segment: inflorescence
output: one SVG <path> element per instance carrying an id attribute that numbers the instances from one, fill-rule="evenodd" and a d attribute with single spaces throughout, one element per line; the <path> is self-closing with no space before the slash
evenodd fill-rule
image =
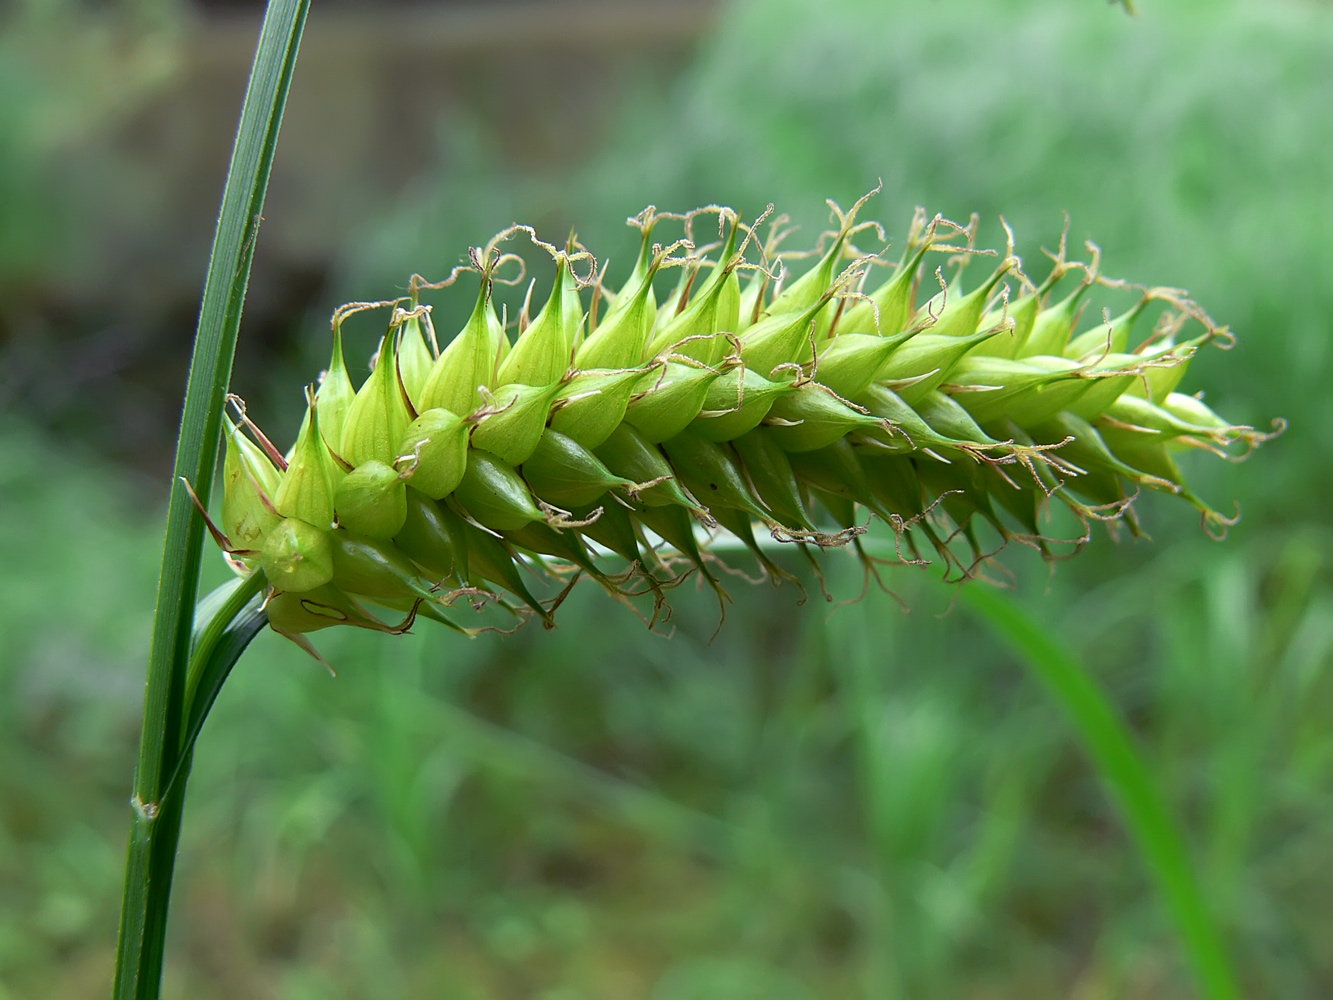
<path id="1" fill-rule="evenodd" d="M 1142 533 L 1132 503 L 1144 488 L 1177 495 L 1200 510 L 1206 531 L 1218 535 L 1232 522 L 1190 491 L 1174 455 L 1197 448 L 1237 461 L 1271 435 L 1231 424 L 1178 386 L 1198 349 L 1235 341 L 1182 291 L 1106 279 L 1093 244 L 1087 262 L 1068 259 L 1064 238 L 1043 281 L 1034 283 L 1009 245 L 1003 254 L 975 248 L 976 218 L 966 227 L 917 211 L 898 262 L 858 248 L 857 237 L 885 241 L 879 223 L 855 221 L 865 197 L 846 213 L 830 202 L 837 225 L 808 254 L 782 251 L 786 218 L 746 225 L 732 209 L 713 206 L 679 216 L 648 209 L 629 222 L 642 232 L 642 252 L 617 290 L 576 238 L 558 250 L 525 226 L 510 227 L 438 284 L 414 276 L 403 299 L 343 306 L 333 314 L 333 348 L 294 446 L 284 455 L 235 403 L 239 421 L 227 426 L 221 518 L 210 526 L 237 573 L 265 572 L 270 625 L 314 653 L 305 634 L 337 623 L 402 633 L 421 615 L 472 635 L 450 608 L 493 606 L 547 623 L 574 581 L 587 575 L 654 625 L 670 614 L 665 593 L 694 573 L 726 601 L 718 571 L 736 572 L 709 545 L 725 532 L 739 540 L 774 582 L 791 577 L 756 538 L 756 529 L 801 551 L 819 574 L 814 550 L 849 546 L 878 580 L 877 562 L 939 563 L 950 581 L 982 577 L 998 549 L 1017 541 L 1054 560 L 1080 550 L 1097 522 Z M 516 324 L 503 323 L 492 300 L 494 285 L 521 281 L 525 262 L 502 247 L 521 234 L 555 260 L 555 280 L 545 304 L 529 319 L 532 286 Z M 391 312 L 370 376 L 357 389 L 343 360 L 342 323 L 353 313 L 382 308 Z M 461 332 L 441 349 L 422 293 L 454 285 L 464 273 L 479 277 L 474 311 Z M 1101 287 L 1131 298 L 1128 309 L 1076 332 L 1091 293 Z M 862 537 L 874 518 L 888 527 L 898 559 L 872 557 Z M 556 597 L 539 601 L 524 578 L 528 572 L 565 584 Z M 1156 302 L 1166 305 L 1152 331 L 1131 347 L 1137 319 Z M 970 291 L 963 279 L 977 256 L 997 263 Z M 715 215 L 719 241 L 698 247 L 694 231 Z M 665 246 L 652 237 L 670 224 L 683 235 Z M 1075 530 L 1050 534 L 1055 510 Z M 815 263 L 795 278 L 790 265 L 804 257 Z"/>

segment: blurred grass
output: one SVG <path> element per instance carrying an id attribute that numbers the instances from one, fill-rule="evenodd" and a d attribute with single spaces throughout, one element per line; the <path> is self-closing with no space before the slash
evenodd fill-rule
<path id="1" fill-rule="evenodd" d="M 114 167 L 114 150 L 97 146 L 95 158 L 79 156 L 104 137 L 108 123 L 132 111 L 145 94 L 168 79 L 174 68 L 172 42 L 180 0 L 117 0 L 92 6 L 75 0 L 15 0 L 0 7 L 0 195 L 6 208 L 0 215 L 0 331 L 24 286 L 80 269 L 84 281 L 99 263 L 88 259 L 85 246 L 89 216 L 111 232 L 124 223 L 123 212 L 132 211 L 133 197 L 125 197 L 131 178 Z M 111 191 L 88 188 L 98 169 L 110 175 Z"/>
<path id="2" fill-rule="evenodd" d="M 205 728 L 189 806 L 168 989 L 192 997 L 649 997 L 653 1000 L 813 997 L 1179 997 L 1190 989 L 1174 935 L 1129 841 L 1058 708 L 960 611 L 927 573 L 891 577 L 910 615 L 881 593 L 834 612 L 787 589 L 732 587 L 738 604 L 711 646 L 715 606 L 707 595 L 680 594 L 674 639 L 653 638 L 591 588 L 577 588 L 557 630 L 463 643 L 447 635 L 316 637 L 338 679 L 271 634 L 256 640 Z M 1134 20 L 1101 3 L 971 0 L 929 5 L 780 0 L 734 4 L 676 92 L 627 94 L 622 134 L 588 168 L 556 176 L 503 175 L 489 168 L 487 128 L 441 136 L 443 177 L 424 176 L 380 226 L 349 239 L 336 296 L 379 297 L 415 270 L 442 275 L 466 248 L 517 217 L 557 234 L 573 221 L 592 246 L 628 264 L 632 239 L 618 221 L 649 201 L 673 210 L 722 199 L 755 214 L 770 200 L 817 232 L 826 195 L 847 203 L 884 177 L 876 215 L 900 231 L 918 202 L 960 218 L 977 209 L 993 239 L 1003 210 L 1031 261 L 1071 214 L 1073 237 L 1102 243 L 1110 275 L 1186 286 L 1242 339 L 1235 353 L 1202 356 L 1189 377 L 1224 414 L 1257 422 L 1284 414 L 1293 430 L 1241 467 L 1193 469 L 1210 500 L 1240 499 L 1247 519 L 1219 546 L 1167 502 L 1144 505 L 1153 544 L 1097 545 L 1053 575 L 1018 557 L 1019 591 L 1115 696 L 1179 820 L 1252 997 L 1315 998 L 1333 994 L 1333 680 L 1333 537 L 1326 512 L 1333 462 L 1326 317 L 1333 315 L 1333 252 L 1321 229 L 1333 212 L 1333 134 L 1322 125 L 1333 102 L 1333 9 L 1315 2 L 1153 2 Z M 0 998 L 89 996 L 108 983 L 133 740 L 160 535 L 141 484 L 10 419 L 0 433 Z M 860 591 L 857 568 L 834 558 L 831 579 L 840 598 Z M 326 320 L 311 318 L 307 371 L 324 363 Z M 296 386 L 274 387 L 296 409 Z"/>
<path id="3" fill-rule="evenodd" d="M 1157 786 L 1156 777 L 1147 766 L 1118 712 L 1083 666 L 1064 647 L 1042 620 L 990 587 L 975 587 L 966 589 L 962 599 L 1016 651 L 1030 671 L 1064 712 L 1103 781 L 1159 890 L 1194 971 L 1199 994 L 1212 998 L 1240 998 L 1239 984 L 1228 951 L 1219 934 L 1197 879 L 1195 864 Z"/>

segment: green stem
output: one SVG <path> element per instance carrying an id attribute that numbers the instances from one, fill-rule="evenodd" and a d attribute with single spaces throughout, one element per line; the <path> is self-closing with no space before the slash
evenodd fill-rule
<path id="1" fill-rule="evenodd" d="M 231 670 L 248 644 L 268 620 L 261 596 L 268 584 L 262 572 L 257 570 L 243 580 L 236 580 L 220 587 L 200 606 L 200 611 L 210 610 L 206 606 L 216 601 L 219 606 L 206 625 L 198 631 L 187 675 L 186 703 L 189 707 L 187 724 L 183 730 L 178 762 L 164 789 L 164 797 L 170 793 L 176 781 L 188 780 L 189 759 L 207 716 Z"/>
<path id="2" fill-rule="evenodd" d="M 130 864 L 123 900 L 122 921 L 137 920 L 138 953 L 119 956 L 115 997 L 156 997 L 159 989 L 171 882 L 194 743 L 223 681 L 246 647 L 267 621 L 261 597 L 267 582 L 261 572 L 254 572 L 248 578 L 226 585 L 212 596 L 226 592 L 209 621 L 197 630 L 187 674 L 200 694 L 190 699 L 190 723 L 177 750 L 176 762 L 156 808 L 136 808 L 131 838 Z"/>
<path id="3" fill-rule="evenodd" d="M 144 718 L 132 800 L 134 814 L 123 899 L 114 994 L 116 1000 L 156 998 L 160 991 L 161 954 L 165 933 L 167 901 L 184 792 L 184 780 L 170 786 L 173 776 L 188 772 L 188 752 L 183 752 L 183 732 L 187 715 L 186 682 L 205 528 L 184 485 L 187 481 L 202 498 L 211 494 L 225 400 L 259 224 L 283 112 L 310 0 L 270 0 L 264 19 L 224 191 L 201 307 L 181 420 L 146 687 Z"/>
<path id="4" fill-rule="evenodd" d="M 267 621 L 261 598 L 266 582 L 262 573 L 256 572 L 236 584 L 211 619 L 198 632 L 188 669 L 189 677 L 207 679 L 200 697 L 191 702 L 190 723 L 173 758 L 175 763 L 156 806 L 136 807 L 131 836 L 130 862 L 122 903 L 122 949 L 118 957 L 115 998 L 156 998 L 159 994 L 171 883 L 194 744 L 218 689 L 246 647 Z M 136 952 L 126 951 L 127 929 L 135 930 Z"/>
<path id="5" fill-rule="evenodd" d="M 992 588 L 973 586 L 964 589 L 964 600 L 1018 652 L 1029 669 L 1062 706 L 1083 741 L 1146 862 L 1181 937 L 1201 995 L 1212 1000 L 1240 1000 L 1241 994 L 1233 964 L 1200 889 L 1185 841 L 1129 731 L 1108 697 L 1068 651 L 1049 635 L 1047 629 L 1013 601 Z"/>

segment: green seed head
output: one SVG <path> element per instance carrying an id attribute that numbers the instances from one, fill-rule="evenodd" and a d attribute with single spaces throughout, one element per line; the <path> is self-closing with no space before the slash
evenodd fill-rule
<path id="1" fill-rule="evenodd" d="M 419 401 L 418 411 L 437 408 L 461 414 L 470 413 L 484 402 L 480 389 L 494 387 L 501 352 L 508 344 L 491 300 L 491 281 L 488 273 L 484 273 L 473 313 L 461 332 L 444 349 L 434 363 L 425 381 Z"/>
<path id="2" fill-rule="evenodd" d="M 1007 333 L 995 336 L 973 348 L 971 355 L 987 354 L 1007 358 L 1014 358 L 1030 338 L 1040 307 L 1040 294 L 1033 292 L 1022 296 L 1006 308 L 989 312 L 980 320 L 980 330 L 999 329 L 1007 318 L 1012 321 Z"/>
<path id="3" fill-rule="evenodd" d="M 621 424 L 644 369 L 637 368 L 615 370 L 595 369 L 583 372 L 560 386 L 552 406 L 550 426 L 589 448 L 596 448 Z"/>
<path id="4" fill-rule="evenodd" d="M 727 445 L 716 443 L 685 431 L 664 444 L 664 450 L 684 485 L 716 514 L 718 508 L 737 510 L 766 521 L 772 516 L 750 486 L 735 454 Z"/>
<path id="5" fill-rule="evenodd" d="M 575 440 L 549 428 L 543 435 L 533 454 L 524 462 L 521 471 L 533 493 L 548 503 L 563 508 L 583 507 L 596 501 L 612 488 L 633 490 L 636 484 L 611 472 L 593 453 Z"/>
<path id="6" fill-rule="evenodd" d="M 1137 304 L 1118 317 L 1109 320 L 1071 340 L 1063 352 L 1065 357 L 1075 359 L 1085 359 L 1111 353 L 1122 354 L 1128 350 L 1130 336 L 1136 319 L 1140 316 L 1151 300 L 1146 294 Z"/>
<path id="7" fill-rule="evenodd" d="M 403 525 L 394 537 L 395 546 L 423 569 L 428 578 L 436 580 L 465 575 L 462 570 L 464 562 L 461 542 L 458 536 L 457 518 L 448 517 L 447 508 L 443 508 L 428 496 L 409 486 L 405 492 L 405 504 L 406 514 Z"/>
<path id="8" fill-rule="evenodd" d="M 855 303 L 846 311 L 838 326 L 838 332 L 877 334 L 887 336 L 900 333 L 908 327 L 914 310 L 913 302 L 917 283 L 923 262 L 928 253 L 942 242 L 938 234 L 943 220 L 938 216 L 927 225 L 923 211 L 918 210 L 908 240 L 908 246 L 895 272 L 878 286 L 866 299 Z"/>
<path id="9" fill-rule="evenodd" d="M 372 459 L 353 470 L 339 482 L 335 495 L 335 513 L 340 526 L 352 532 L 376 538 L 391 538 L 401 529 L 406 518 L 406 488 L 402 476 L 394 468 Z"/>
<path id="10" fill-rule="evenodd" d="M 399 475 L 406 478 L 413 488 L 434 499 L 441 499 L 449 495 L 462 479 L 467 461 L 469 425 L 464 419 L 445 409 L 434 408 L 423 411 L 407 428 L 396 449 L 398 456 L 394 464 L 402 469 Z"/>
<path id="11" fill-rule="evenodd" d="M 479 421 L 472 437 L 473 446 L 492 452 L 511 465 L 523 464 L 536 448 L 549 417 L 551 408 L 561 389 L 561 383 L 539 386 L 511 383 L 496 389 L 493 403 Z"/>
<path id="12" fill-rule="evenodd" d="M 649 357 L 670 353 L 697 359 L 706 364 L 714 364 L 727 354 L 725 334 L 734 332 L 738 328 L 741 296 L 736 270 L 741 258 L 735 252 L 739 225 L 733 216 L 730 230 L 721 255 L 708 276 L 693 294 L 688 304 L 658 329 L 646 349 Z"/>
<path id="13" fill-rule="evenodd" d="M 811 382 L 776 400 L 765 421 L 779 445 L 789 452 L 809 451 L 824 447 L 859 429 L 881 428 L 880 420 L 864 410 L 838 398 L 835 394 Z"/>
<path id="14" fill-rule="evenodd" d="M 1178 454 L 1240 458 L 1270 436 L 1228 421 L 1181 386 L 1189 362 L 1204 344 L 1231 338 L 1178 290 L 1128 286 L 1099 278 L 1096 248 L 1087 263 L 1068 260 L 1063 242 L 1045 279 L 1024 275 L 1009 245 L 988 275 L 965 269 L 978 230 L 917 215 L 895 272 L 862 292 L 872 259 L 858 256 L 865 226 L 854 221 L 862 199 L 814 253 L 787 258 L 812 262 L 774 289 L 776 236 L 760 251 L 729 209 L 687 214 L 720 213 L 723 240 L 713 251 L 677 260 L 649 238 L 669 220 L 650 210 L 637 219 L 644 243 L 632 270 L 601 316 L 586 318 L 572 262 L 590 258 L 572 239 L 559 251 L 550 297 L 510 350 L 490 297 L 497 242 L 471 258 L 482 279 L 467 326 L 437 357 L 426 306 L 396 311 L 371 377 L 354 393 L 343 362 L 340 320 L 360 303 L 335 313 L 333 358 L 282 473 L 267 439 L 227 429 L 220 539 L 242 557 L 254 551 L 273 588 L 269 613 L 275 628 L 294 638 L 336 622 L 400 632 L 419 614 L 469 633 L 440 609 L 458 594 L 549 625 L 560 595 L 541 597 L 529 583 L 533 573 L 566 582 L 585 575 L 623 601 L 650 600 L 656 616 L 682 574 L 696 573 L 726 602 L 703 531 L 728 533 L 775 581 L 788 575 L 759 535 L 811 550 L 851 543 L 873 571 L 858 535 L 880 531 L 907 563 L 944 562 L 949 579 L 971 579 L 1004 543 L 1017 540 L 1054 560 L 1085 541 L 1050 529 L 1049 509 L 1059 506 L 1085 525 L 1100 521 L 1142 533 L 1131 505 L 1142 490 L 1170 493 L 1195 506 L 1214 533 L 1229 523 L 1189 488 Z M 930 253 L 956 253 L 948 288 L 918 308 L 917 284 L 932 272 Z M 682 265 L 676 289 L 658 307 L 652 279 L 666 263 Z M 384 624 L 361 601 L 404 615 L 401 625 Z M 1106 321 L 1078 328 L 1086 306 Z M 1076 288 L 1056 290 L 1072 270 L 1082 273 Z M 1187 321 L 1204 327 L 1190 339 L 1178 337 Z M 739 271 L 754 271 L 742 292 Z"/>
<path id="15" fill-rule="evenodd" d="M 259 550 L 267 533 L 281 520 L 273 500 L 281 480 L 281 474 L 262 450 L 241 433 L 240 429 L 228 420 L 227 424 L 223 473 L 222 529 L 238 550 Z"/>
<path id="16" fill-rule="evenodd" d="M 378 360 L 369 377 L 357 393 L 349 409 L 341 435 L 339 453 L 344 460 L 354 466 L 373 460 L 389 465 L 394 461 L 398 444 L 402 439 L 410 420 L 405 393 L 398 373 L 396 328 L 391 328 L 381 340 Z"/>
<path id="17" fill-rule="evenodd" d="M 1085 282 L 1056 304 L 1039 311 L 1029 336 L 1018 352 L 1022 356 L 1063 355 L 1082 310 L 1082 301 L 1092 286 L 1092 282 Z"/>
<path id="18" fill-rule="evenodd" d="M 874 383 L 878 372 L 884 367 L 889 358 L 913 334 L 901 334 L 891 337 L 883 337 L 870 334 L 842 333 L 835 337 L 820 354 L 818 374 L 820 382 L 838 394 L 848 398 L 860 395 Z"/>
<path id="19" fill-rule="evenodd" d="M 793 381 L 771 381 L 741 365 L 730 368 L 709 385 L 703 409 L 688 427 L 691 432 L 708 440 L 720 442 L 729 441 L 742 436 L 760 424 L 779 397 L 795 389 Z"/>
<path id="20" fill-rule="evenodd" d="M 768 378 L 778 378 L 780 370 L 785 366 L 808 364 L 815 354 L 815 333 L 813 325 L 816 315 L 826 302 L 827 297 L 803 311 L 770 314 L 749 327 L 741 337 L 740 356 L 746 366 Z"/>
<path id="21" fill-rule="evenodd" d="M 433 600 L 430 584 L 421 578 L 410 559 L 390 541 L 363 536 L 343 529 L 329 535 L 332 569 L 331 580 L 340 590 L 373 599 L 414 599 Z"/>
<path id="22" fill-rule="evenodd" d="M 495 530 L 513 530 L 545 517 L 524 481 L 515 468 L 497 456 L 480 449 L 472 449 L 466 471 L 454 495 L 467 513 L 480 524 Z"/>
<path id="23" fill-rule="evenodd" d="M 637 268 L 630 281 L 616 298 L 605 318 L 580 346 L 575 356 L 576 366 L 586 369 L 595 368 L 618 369 L 633 367 L 642 361 L 657 312 L 656 300 L 653 291 L 653 280 L 667 255 L 668 250 L 658 250 L 648 261 L 642 272 Z"/>
<path id="24" fill-rule="evenodd" d="M 1019 265 L 1018 259 L 1007 255 L 1002 262 L 983 284 L 970 292 L 959 296 L 954 288 L 937 296 L 923 311 L 927 315 L 918 315 L 917 320 L 928 320 L 932 316 L 936 317 L 930 328 L 931 332 L 938 336 L 969 337 L 977 333 L 986 307 L 999 282 Z M 939 307 L 938 313 L 930 310 L 934 305 Z"/>
<path id="25" fill-rule="evenodd" d="M 316 397 L 320 410 L 323 433 L 327 441 L 337 443 L 341 441 L 341 435 L 346 416 L 355 396 L 355 390 L 345 364 L 341 331 L 342 317 L 335 313 L 333 324 L 333 351 L 329 367 L 320 381 Z"/>
<path id="26" fill-rule="evenodd" d="M 285 517 L 266 536 L 260 559 L 262 568 L 273 587 L 279 592 L 301 593 L 325 585 L 333 579 L 333 555 L 329 533 L 297 517 Z"/>
<path id="27" fill-rule="evenodd" d="M 752 485 L 764 505 L 782 525 L 814 531 L 816 526 L 801 493 L 801 485 L 796 478 L 790 455 L 781 447 L 768 428 L 758 427 L 731 442 L 736 453 L 742 462 Z"/>
<path id="28" fill-rule="evenodd" d="M 1216 413 L 1197 397 L 1170 392 L 1160 404 L 1166 412 L 1192 429 L 1213 431 L 1230 429 L 1231 425 Z"/>
<path id="29" fill-rule="evenodd" d="M 556 255 L 557 269 L 550 296 L 538 314 L 520 335 L 499 370 L 498 385 L 520 383 L 532 386 L 546 386 L 559 380 L 570 366 L 582 312 L 578 297 L 578 286 L 572 283 L 569 255 L 559 251 Z"/>
<path id="30" fill-rule="evenodd" d="M 1179 386 L 1199 345 L 1195 342 L 1177 345 L 1168 342 L 1139 352 L 1139 356 L 1147 360 L 1147 365 L 1139 378 L 1127 388 L 1126 393 L 1133 395 L 1141 395 L 1160 405 Z"/>
<path id="31" fill-rule="evenodd" d="M 325 585 L 305 592 L 274 594 L 265 606 L 270 624 L 275 631 L 292 638 L 335 625 L 350 625 L 377 631 L 395 633 L 405 630 L 401 627 L 389 626 L 376 619 L 347 594 L 330 585 Z"/>
<path id="32" fill-rule="evenodd" d="M 737 334 L 742 333 L 758 321 L 772 277 L 761 268 L 756 268 L 742 291 L 738 315 Z"/>
<path id="33" fill-rule="evenodd" d="M 703 506 L 681 486 L 675 469 L 667 460 L 660 449 L 647 439 L 631 425 L 627 423 L 621 425 L 596 451 L 596 456 L 615 475 L 640 484 L 654 484 L 646 488 L 638 488 L 638 501 L 648 506 L 678 505 L 696 512 L 707 513 Z"/>
<path id="34" fill-rule="evenodd" d="M 692 260 L 679 267 L 680 273 L 675 285 L 665 300 L 659 303 L 654 323 L 654 329 L 660 328 L 671 321 L 684 307 L 688 299 L 688 295 L 700 273 L 700 261 Z"/>
<path id="35" fill-rule="evenodd" d="M 288 465 L 274 496 L 274 506 L 280 515 L 287 518 L 299 518 L 310 524 L 326 527 L 332 523 L 334 514 L 334 492 L 341 473 L 323 438 L 315 397 L 311 394 L 307 415 Z"/>
<path id="36" fill-rule="evenodd" d="M 420 316 L 413 315 L 402 324 L 397 354 L 398 371 L 403 389 L 415 410 L 420 406 L 425 385 L 433 366 L 434 358 L 423 334 L 422 319 L 429 320 L 428 314 L 424 313 Z"/>
<path id="37" fill-rule="evenodd" d="M 652 239 L 652 233 L 659 220 L 655 206 L 648 206 L 637 216 L 627 220 L 627 224 L 638 229 L 641 235 L 641 247 L 632 273 L 619 292 L 613 292 L 603 284 L 602 293 L 608 303 L 607 316 L 627 306 L 634 293 L 654 269 L 652 263 L 657 254 Z M 647 295 L 651 314 L 656 314 L 657 300 L 649 279 Z"/>
<path id="38" fill-rule="evenodd" d="M 709 366 L 670 362 L 643 374 L 636 385 L 636 395 L 632 398 L 626 411 L 625 420 L 653 443 L 660 443 L 683 431 L 702 411 L 710 387 L 722 374 Z"/>

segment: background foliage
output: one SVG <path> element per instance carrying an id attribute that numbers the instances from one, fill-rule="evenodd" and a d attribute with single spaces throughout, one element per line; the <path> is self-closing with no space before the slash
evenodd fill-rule
<path id="1" fill-rule="evenodd" d="M 318 637 L 337 679 L 274 636 L 261 637 L 226 689 L 204 734 L 189 806 L 167 989 L 188 996 L 654 998 L 1181 996 L 1185 972 L 1149 881 L 1061 716 L 929 574 L 899 571 L 890 580 L 910 614 L 881 593 L 834 610 L 786 589 L 732 587 L 738 602 L 716 641 L 711 597 L 682 593 L 671 641 L 652 636 L 590 588 L 576 590 L 557 630 L 463 643 L 448 635 Z M 1098 543 L 1053 575 L 1017 554 L 1018 595 L 1080 651 L 1129 716 L 1190 839 L 1207 889 L 1255 997 L 1319 997 L 1333 991 L 1333 871 L 1325 850 L 1333 820 L 1333 540 L 1326 511 L 1333 443 L 1327 316 L 1333 315 L 1333 254 L 1321 223 L 1333 215 L 1333 134 L 1322 124 L 1333 101 L 1333 12 L 1326 3 L 1157 0 L 1135 20 L 1099 3 L 979 0 L 932 4 L 755 0 L 728 5 L 674 86 L 625 85 L 615 126 L 582 160 L 545 170 L 504 160 L 504 118 L 455 117 L 439 129 L 436 163 L 354 227 L 306 316 L 289 315 L 276 366 L 240 374 L 257 408 L 295 422 L 299 381 L 325 361 L 328 307 L 402 286 L 412 270 L 442 275 L 467 246 L 519 217 L 556 236 L 576 222 L 589 243 L 627 264 L 633 239 L 618 221 L 650 201 L 671 210 L 722 200 L 755 215 L 771 200 L 816 233 L 829 195 L 846 204 L 883 177 L 875 213 L 897 234 L 917 203 L 959 218 L 978 210 L 993 241 L 1003 211 L 1029 261 L 1054 242 L 1068 210 L 1074 239 L 1095 238 L 1113 276 L 1184 286 L 1241 336 L 1235 352 L 1202 356 L 1192 377 L 1222 413 L 1259 423 L 1281 413 L 1293 429 L 1243 467 L 1189 470 L 1214 502 L 1237 498 L 1246 518 L 1220 546 L 1167 502 L 1143 507 L 1154 543 Z M 160 540 L 161 485 L 98 455 L 105 430 L 6 405 L 0 454 L 0 997 L 86 997 L 108 983 L 141 672 Z M 37 196 L 53 162 L 104 141 L 91 125 L 54 140 L 34 126 L 0 132 L 0 201 L 31 208 L 0 231 L 6 360 L 31 346 L 43 296 L 121 216 L 91 197 L 70 220 L 68 198 Z M 18 40 L 50 37 L 31 16 L 0 36 L 0 113 L 46 123 L 56 87 L 85 123 L 105 120 L 112 82 L 125 101 L 170 75 L 173 13 L 159 5 L 110 5 L 91 23 L 70 3 L 59 30 L 94 49 L 97 30 L 165 47 L 150 62 L 109 61 L 83 84 L 47 71 Z M 58 190 L 95 192 L 107 176 L 87 165 Z M 839 597 L 860 592 L 855 565 L 832 562 Z M 441 330 L 459 325 L 468 302 L 440 299 Z M 81 363 L 57 336 L 45 348 L 61 366 Z"/>

